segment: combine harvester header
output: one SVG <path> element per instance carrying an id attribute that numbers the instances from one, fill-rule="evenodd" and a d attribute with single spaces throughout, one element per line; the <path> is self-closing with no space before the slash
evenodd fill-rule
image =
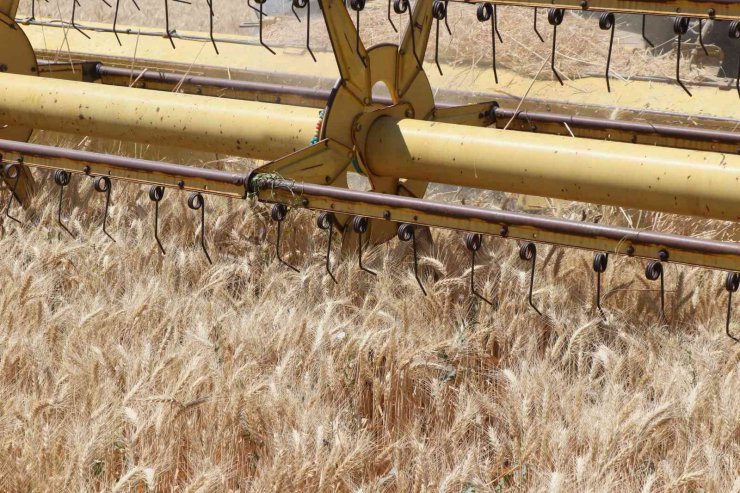
<path id="1" fill-rule="evenodd" d="M 186 66 L 175 54 L 190 43 L 211 42 L 214 57 L 245 56 L 257 61 L 284 55 L 279 48 L 268 46 L 262 35 L 265 0 L 258 0 L 259 43 L 215 35 L 179 34 L 171 29 L 168 15 L 164 32 L 117 27 L 118 1 L 113 26 L 83 25 L 73 19 L 65 23 L 35 19 L 16 19 L 17 0 L 0 0 L 0 123 L 0 151 L 3 155 L 3 178 L 11 192 L 4 211 L 12 220 L 13 201 L 25 205 L 35 188 L 28 166 L 50 169 L 60 190 L 59 225 L 63 191 L 76 173 L 93 177 L 95 189 L 107 194 L 106 215 L 114 178 L 150 185 L 156 220 L 165 187 L 190 191 L 189 207 L 201 211 L 201 242 L 210 262 L 205 242 L 205 193 L 273 202 L 272 218 L 278 223 L 277 255 L 280 260 L 280 227 L 290 207 L 319 210 L 318 226 L 327 231 L 330 251 L 333 232 L 341 233 L 344 251 L 358 251 L 361 269 L 363 248 L 396 238 L 416 244 L 415 226 L 448 228 L 462 231 L 471 256 L 471 290 L 478 297 L 474 281 L 475 254 L 486 235 L 520 240 L 520 258 L 531 263 L 533 281 L 538 243 L 593 250 L 600 310 L 600 276 L 607 267 L 608 253 L 648 259 L 645 276 L 660 281 L 663 301 L 663 263 L 674 262 L 728 271 L 725 285 L 730 297 L 740 287 L 740 244 L 533 215 L 434 202 L 424 198 L 430 182 L 731 221 L 740 221 L 740 65 L 736 77 L 722 85 L 694 85 L 682 81 L 680 71 L 681 50 L 691 22 L 725 21 L 732 48 L 740 52 L 740 2 L 695 0 L 649 1 L 596 0 L 475 2 L 477 20 L 489 23 L 493 81 L 499 82 L 496 57 L 498 6 L 516 5 L 534 7 L 534 33 L 542 38 L 543 26 L 537 27 L 537 9 L 545 9 L 552 34 L 551 68 L 553 101 L 539 101 L 540 111 L 522 111 L 511 97 L 459 105 L 436 103 L 430 79 L 445 77 L 439 58 L 440 23 L 447 27 L 447 10 L 456 3 L 442 0 L 389 0 L 386 12 L 394 29 L 391 11 L 409 18 L 400 43 L 366 47 L 359 32 L 365 0 L 318 0 L 340 76 L 331 89 L 312 89 L 298 73 L 290 84 L 271 82 L 265 73 L 233 72 L 225 79 L 222 65 Z M 651 104 L 651 112 L 623 111 L 624 118 L 614 118 L 614 108 L 559 99 L 564 81 L 556 66 L 557 30 L 568 9 L 599 12 L 599 25 L 611 38 L 603 91 L 634 91 Z M 616 13 L 640 14 L 647 15 L 674 17 L 677 52 L 676 79 L 615 84 L 609 75 Z M 226 172 L 27 143 L 34 129 L 207 151 L 267 161 L 252 172 Z M 37 39 L 39 28 L 64 26 L 75 58 L 70 64 L 49 61 L 48 52 L 28 41 Z M 149 36 L 159 58 L 133 59 L 114 55 L 132 33 Z M 721 117 L 673 111 L 686 106 L 690 96 L 729 115 Z M 348 188 L 348 172 L 366 176 L 372 191 L 362 192 Z M 436 73 L 427 75 L 422 66 L 432 37 Z M 294 0 L 292 9 L 307 9 L 305 21 L 310 35 L 311 2 Z M 308 35 L 305 49 L 313 61 L 326 61 L 326 54 L 313 49 Z M 87 36 L 106 40 L 84 51 Z M 379 82 L 388 90 L 381 98 L 372 91 Z M 736 340 L 730 330 L 730 307 L 728 303 L 726 334 Z M 160 47 L 165 39 L 172 60 Z M 326 270 L 334 278 L 327 253 Z M 214 5 L 208 3 L 211 26 Z"/>

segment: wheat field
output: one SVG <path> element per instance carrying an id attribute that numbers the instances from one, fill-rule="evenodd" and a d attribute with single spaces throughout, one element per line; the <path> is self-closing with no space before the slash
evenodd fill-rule
<path id="1" fill-rule="evenodd" d="M 419 258 L 426 297 L 413 276 L 410 245 L 394 241 L 372 249 L 364 260 L 378 278 L 359 271 L 356 257 L 334 250 L 336 284 L 324 273 L 325 233 L 315 228 L 315 212 L 291 211 L 285 225 L 283 255 L 301 270 L 296 273 L 276 261 L 274 227 L 265 204 L 206 196 L 206 237 L 214 265 L 209 265 L 198 244 L 199 214 L 187 208 L 185 193 L 168 190 L 161 204 L 160 233 L 167 255 L 160 254 L 153 236 L 153 208 L 145 187 L 114 182 L 109 230 L 115 242 L 101 232 L 104 198 L 86 178 L 76 176 L 65 190 L 62 217 L 75 239 L 57 225 L 58 190 L 48 173 L 35 171 L 40 190 L 29 209 L 11 208 L 21 225 L 1 215 L 0 244 L 6 260 L 0 266 L 0 491 L 51 491 L 427 491 L 460 492 L 539 491 L 740 492 L 740 346 L 723 335 L 727 303 L 723 273 L 668 264 L 666 270 L 666 313 L 660 317 L 658 284 L 645 280 L 640 259 L 612 258 L 603 280 L 605 318 L 594 309 L 595 283 L 591 253 L 539 245 L 533 298 L 543 317 L 527 306 L 530 265 L 519 259 L 515 241 L 486 238 L 476 269 L 476 285 L 494 304 L 490 306 L 469 295 L 470 258 L 459 233 L 434 229 Z M 579 204 L 558 205 L 558 216 L 720 239 L 735 239 L 734 224 Z M 229 169 L 251 169 L 253 162 L 37 131 L 34 142 Z M 431 198 L 506 208 L 513 197 L 437 188 Z"/>

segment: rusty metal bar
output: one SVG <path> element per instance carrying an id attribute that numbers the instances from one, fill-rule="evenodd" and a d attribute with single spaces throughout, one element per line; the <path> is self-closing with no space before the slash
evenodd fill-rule
<path id="1" fill-rule="evenodd" d="M 126 86 L 132 79 L 148 85 L 145 87 L 170 91 L 176 86 L 184 87 L 191 86 L 188 92 L 200 94 L 215 95 L 217 90 L 227 90 L 218 95 L 238 99 L 249 99 L 270 100 L 277 102 L 295 103 L 323 109 L 332 91 L 294 86 L 242 80 L 197 76 L 152 70 L 139 70 L 108 66 L 101 63 L 96 66 L 96 74 L 105 83 L 112 78 L 119 78 Z M 612 131 L 621 131 L 644 135 L 656 135 L 662 137 L 726 144 L 726 152 L 740 152 L 740 132 L 736 132 L 618 120 L 546 112 L 526 111 L 515 111 L 514 109 L 497 107 L 495 111 L 495 119 L 506 120 L 512 118 L 529 124 L 538 123 L 549 123 L 564 124 L 578 128 Z M 377 102 L 387 106 L 392 104 L 391 98 L 377 98 Z M 454 105 L 437 103 L 437 108 L 448 108 Z"/>
<path id="2" fill-rule="evenodd" d="M 0 153 L 3 153 L 3 161 L 8 162 L 22 156 L 24 165 L 48 169 L 57 169 L 94 176 L 102 176 L 134 182 L 160 185 L 187 190 L 204 192 L 235 197 L 244 197 L 246 192 L 246 175 L 238 173 L 124 157 L 113 155 L 74 150 L 65 148 L 25 143 L 0 139 Z"/>
<path id="3" fill-rule="evenodd" d="M 642 231 L 591 223 L 572 221 L 523 213 L 494 210 L 436 202 L 416 198 L 350 190 L 328 186 L 308 184 L 276 179 L 263 175 L 255 175 L 249 181 L 250 192 L 257 193 L 261 201 L 283 203 L 294 206 L 405 223 L 410 223 L 563 246 L 659 260 L 667 254 L 668 261 L 733 271 L 740 270 L 740 244 L 700 239 L 649 231 Z"/>
<path id="4" fill-rule="evenodd" d="M 736 0 L 660 0 L 656 1 L 644 0 L 496 0 L 497 5 L 523 6 L 545 8 L 561 8 L 582 11 L 612 12 L 617 13 L 674 16 L 678 15 L 696 18 L 717 19 L 740 19 L 740 3 Z M 467 3 L 481 3 L 487 0 L 452 0 Z"/>
<path id="5" fill-rule="evenodd" d="M 505 108 L 495 108 L 495 118 L 507 119 L 514 118 L 521 121 L 566 124 L 573 126 L 591 129 L 618 130 L 629 132 L 660 135 L 666 137 L 727 143 L 740 146 L 740 132 L 734 132 L 674 126 L 598 118 L 552 113 L 525 111 L 517 111 Z M 740 153 L 740 148 L 736 148 L 736 152 Z"/>
<path id="6" fill-rule="evenodd" d="M 667 234 L 565 220 L 521 213 L 494 210 L 449 204 L 420 199 L 280 180 L 268 175 L 247 176 L 242 174 L 47 146 L 0 140 L 0 150 L 6 163 L 22 156 L 24 164 L 47 169 L 59 169 L 94 176 L 102 176 L 129 181 L 242 198 L 249 192 L 256 193 L 260 201 L 279 202 L 294 206 L 394 221 L 446 228 L 578 248 L 609 252 L 652 259 L 662 259 L 667 253 L 668 261 L 740 272 L 740 244 L 699 239 Z"/>

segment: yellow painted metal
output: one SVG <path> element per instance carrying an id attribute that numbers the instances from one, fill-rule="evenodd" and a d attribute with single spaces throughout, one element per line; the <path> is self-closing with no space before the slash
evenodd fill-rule
<path id="1" fill-rule="evenodd" d="M 167 93 L 8 74 L 0 74 L 0 120 L 9 124 L 82 135 L 87 135 L 153 144 L 165 145 L 260 159 L 276 159 L 307 146 L 313 134 L 318 117 L 318 111 L 310 108 L 201 97 L 183 94 Z"/>
<path id="2" fill-rule="evenodd" d="M 624 13 L 674 16 L 679 15 L 700 18 L 725 19 L 740 19 L 740 2 L 732 0 L 721 0 L 717 1 L 705 0 L 664 0 L 660 1 L 638 0 L 497 0 L 496 4 L 549 8 L 563 8 L 590 11 L 604 11 Z M 481 3 L 486 0 L 452 0 L 467 3 Z"/>
<path id="3" fill-rule="evenodd" d="M 368 135 L 366 145 L 370 150 L 367 164 L 374 173 L 384 176 L 396 176 L 469 187 L 482 188 L 593 203 L 628 207 L 736 221 L 740 220 L 740 156 L 573 138 L 534 134 L 415 120 L 399 120 L 387 117 L 376 121 Z"/>
<path id="4" fill-rule="evenodd" d="M 346 188 L 346 169 L 354 154 L 353 150 L 333 140 L 325 139 L 316 144 L 305 148 L 262 166 L 255 171 L 259 173 L 273 174 L 300 182 L 318 184 L 336 184 L 337 179 L 344 180 L 340 183 Z"/>
<path id="5" fill-rule="evenodd" d="M 428 86 L 427 78 L 422 68 L 433 19 L 432 12 L 433 0 L 417 0 L 413 8 L 412 21 L 406 31 L 398 52 L 398 64 L 396 84 L 399 95 L 404 96 L 415 79 L 421 74 Z"/>
<path id="6" fill-rule="evenodd" d="M 603 74 L 568 80 L 564 86 L 543 77 L 535 80 L 505 66 L 498 66 L 499 84 L 495 84 L 490 65 L 471 66 L 464 64 L 453 65 L 442 63 L 444 77 L 430 69 L 426 75 L 432 88 L 453 91 L 464 87 L 466 95 L 477 94 L 480 99 L 501 101 L 525 97 L 520 110 L 546 111 L 551 106 L 553 111 L 611 118 L 641 119 L 640 112 L 648 108 L 652 115 L 659 112 L 676 115 L 675 123 L 681 121 L 680 115 L 690 115 L 738 120 L 738 92 L 712 87 L 690 86 L 694 97 L 690 97 L 672 80 L 664 82 L 634 79 L 612 79 L 612 92 L 606 92 Z M 272 47 L 278 54 L 273 55 L 258 44 L 252 45 L 219 44 L 220 56 L 203 47 L 203 42 L 179 40 L 175 51 L 166 38 L 136 36 L 136 27 L 130 35 L 122 33 L 131 26 L 121 26 L 122 47 L 111 33 L 88 32 L 90 40 L 74 30 L 52 29 L 29 25 L 22 26 L 38 55 L 51 60 L 85 59 L 102 61 L 106 64 L 153 70 L 187 71 L 192 75 L 205 75 L 232 78 L 249 78 L 259 81 L 283 83 L 288 74 L 306 87 L 330 87 L 339 76 L 336 62 L 331 52 L 315 51 L 318 63 L 306 63 L 310 58 L 305 49 Z M 86 23 L 94 27 L 110 27 L 110 24 Z M 570 105 L 584 105 L 567 112 L 563 109 Z M 231 36 L 247 43 L 251 38 L 243 36 Z M 675 122 L 657 120 L 655 116 L 649 116 L 655 122 L 670 124 Z M 502 47 L 498 49 L 520 49 Z"/>
<path id="7" fill-rule="evenodd" d="M 24 33 L 13 19 L 17 2 L 9 2 L 0 0 L 0 48 L 0 63 L 0 76 L 4 73 L 34 76 L 38 74 L 37 61 L 32 47 Z M 10 121 L 0 118 L 0 139 L 28 142 L 32 132 L 32 127 L 20 125 L 13 125 Z M 22 204 L 27 205 L 35 189 L 33 177 L 25 166 L 20 166 L 20 180 L 15 187 L 15 192 L 18 199 Z M 16 185 L 4 177 L 3 179 L 8 186 Z M 11 15 L 6 15 L 9 10 L 13 11 Z"/>
<path id="8" fill-rule="evenodd" d="M 391 224 L 406 223 L 445 228 L 468 232 L 475 232 L 492 236 L 501 236 L 502 225 L 475 219 L 458 217 L 448 214 L 434 214 L 414 209 L 392 208 L 372 203 L 340 200 L 303 191 L 297 195 L 285 190 L 261 190 L 258 195 L 259 201 L 280 202 L 301 207 L 303 201 L 303 206 L 312 209 L 331 211 L 337 214 L 368 217 L 378 221 Z M 596 236 L 585 237 L 565 232 L 538 229 L 530 226 L 507 225 L 505 237 L 569 247 L 585 249 L 659 260 L 661 251 L 666 247 L 660 244 L 650 245 L 633 245 L 629 242 Z M 701 254 L 675 248 L 670 248 L 670 262 L 688 264 L 732 271 L 740 271 L 740 257 L 729 254 Z"/>
<path id="9" fill-rule="evenodd" d="M 0 0 L 0 13 L 6 16 L 11 19 L 14 19 L 19 5 L 19 0 Z"/>

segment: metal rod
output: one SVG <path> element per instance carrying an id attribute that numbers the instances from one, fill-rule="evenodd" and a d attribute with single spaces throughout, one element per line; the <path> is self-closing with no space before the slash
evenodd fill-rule
<path id="1" fill-rule="evenodd" d="M 740 132 L 732 132 L 689 127 L 684 127 L 598 118 L 547 112 L 517 111 L 511 108 L 496 107 L 495 117 L 502 120 L 514 118 L 519 120 L 552 123 L 566 123 L 571 126 L 593 129 L 616 130 L 703 141 L 724 142 L 732 144 L 740 144 Z M 189 75 L 151 70 L 135 70 L 98 64 L 97 73 L 99 77 L 120 77 L 126 80 L 134 79 L 145 82 L 165 83 L 175 85 L 194 85 L 248 92 L 271 93 L 279 96 L 292 95 L 316 100 L 316 107 L 324 107 L 331 94 L 330 90 L 310 89 L 299 86 L 291 86 L 259 82 Z M 393 104 L 390 99 L 377 98 L 377 102 L 387 105 Z M 451 106 L 442 104 L 439 109 Z"/>
<path id="2" fill-rule="evenodd" d="M 366 217 L 382 219 L 388 217 L 387 211 L 391 211 L 390 218 L 394 221 L 500 236 L 504 225 L 507 237 L 565 246 L 659 260 L 662 250 L 670 251 L 671 262 L 703 266 L 727 270 L 740 271 L 740 243 L 722 242 L 640 230 L 512 212 L 471 207 L 400 196 L 352 190 L 276 179 L 270 176 L 259 175 L 259 179 L 250 178 L 251 189 L 262 201 L 294 203 L 299 199 L 309 209 L 324 210 L 353 215 L 362 214 Z"/>
<path id="3" fill-rule="evenodd" d="M 109 177 L 105 176 L 100 176 L 94 179 L 94 189 L 99 192 L 106 193 L 104 214 L 102 222 L 102 232 L 115 243 L 116 241 L 108 232 L 106 228 L 111 196 L 112 187 L 112 183 Z"/>
<path id="4" fill-rule="evenodd" d="M 57 217 L 57 221 L 60 227 L 66 231 L 73 239 L 75 236 L 62 221 L 62 215 L 63 193 L 64 189 L 70 182 L 71 177 L 69 172 L 62 170 L 56 170 L 53 176 L 55 182 L 59 187 L 59 199 Z"/>

